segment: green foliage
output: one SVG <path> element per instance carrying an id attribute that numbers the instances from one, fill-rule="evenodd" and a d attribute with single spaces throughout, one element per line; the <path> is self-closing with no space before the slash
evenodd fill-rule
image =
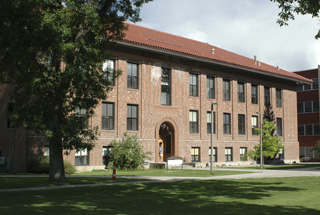
<path id="1" fill-rule="evenodd" d="M 122 169 L 135 169 L 139 168 L 143 164 L 145 159 L 149 159 L 148 154 L 149 156 L 150 152 L 146 153 L 144 152 L 142 147 L 140 144 L 136 135 L 132 136 L 130 136 L 125 133 L 124 136 L 121 141 L 117 141 L 115 138 L 111 143 L 112 149 L 110 153 L 108 168 L 112 167 L 113 165 L 113 161 L 116 161 L 116 164 L 117 168 Z"/>
<path id="2" fill-rule="evenodd" d="M 66 174 L 72 174 L 76 173 L 76 169 L 74 165 L 72 165 L 69 161 L 65 160 L 64 163 L 64 169 Z"/>
<path id="3" fill-rule="evenodd" d="M 45 156 L 41 156 L 33 159 L 28 162 L 28 172 L 33 173 L 49 173 L 49 157 Z M 64 163 L 64 169 L 66 174 L 73 174 L 77 171 L 76 170 L 75 166 L 70 163 L 70 162 L 65 160 Z"/>
<path id="4" fill-rule="evenodd" d="M 317 156 L 320 156 L 320 142 L 319 139 L 315 145 L 312 150 L 314 150 L 316 152 Z"/>
<path id="5" fill-rule="evenodd" d="M 69 150 L 81 148 L 92 148 L 96 139 L 97 128 L 88 127 L 84 119 L 73 111 L 77 108 L 87 110 L 87 118 L 92 116 L 99 101 L 106 99 L 107 92 L 112 88 L 110 77 L 116 78 L 119 72 L 111 69 L 103 69 L 104 62 L 112 56 L 108 51 L 115 41 L 123 39 L 126 26 L 124 21 L 129 20 L 135 22 L 140 20 L 139 16 L 140 6 L 152 0 L 128 0 L 124 1 L 112 0 L 92 0 L 88 1 L 64 0 L 0 0 L 0 27 L 1 31 L 0 38 L 0 83 L 11 84 L 12 90 L 10 98 L 15 104 L 14 112 L 10 120 L 13 126 L 22 125 L 29 130 L 45 136 L 50 144 L 51 160 L 56 165 L 51 165 L 52 176 L 57 175 L 65 175 L 61 172 L 61 157 L 62 149 Z"/>
<path id="6" fill-rule="evenodd" d="M 28 172 L 33 173 L 48 173 L 49 171 L 49 157 L 38 157 L 33 159 L 28 162 Z"/>
<path id="7" fill-rule="evenodd" d="M 314 18 L 319 18 L 320 16 L 320 1 L 316 0 L 270 0 L 278 3 L 278 7 L 282 10 L 278 13 L 279 18 L 276 22 L 281 26 L 288 25 L 288 21 L 290 20 L 294 20 L 295 16 L 294 14 L 310 15 Z M 320 39 L 320 29 L 315 37 L 316 39 Z"/>
<path id="8" fill-rule="evenodd" d="M 264 158 L 274 158 L 274 157 L 279 151 L 279 150 L 284 148 L 281 138 L 273 135 L 273 134 L 276 129 L 276 128 L 275 124 L 271 121 L 264 120 L 263 122 L 262 131 L 262 154 Z M 259 144 L 254 147 L 254 149 L 248 152 L 248 156 L 252 159 L 259 159 L 260 157 L 260 144 Z M 260 134 L 260 129 L 258 128 L 254 130 L 259 134 Z"/>

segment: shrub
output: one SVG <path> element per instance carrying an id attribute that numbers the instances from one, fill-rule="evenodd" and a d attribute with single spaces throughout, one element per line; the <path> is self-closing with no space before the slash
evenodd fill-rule
<path id="1" fill-rule="evenodd" d="M 38 157 L 33 159 L 29 161 L 28 166 L 28 172 L 33 173 L 49 173 L 49 157 L 41 156 L 43 157 Z M 70 162 L 65 160 L 64 163 L 64 167 L 66 175 L 67 174 L 72 174 L 76 172 L 76 168 Z"/>
<path id="2" fill-rule="evenodd" d="M 109 155 L 108 162 L 110 163 L 106 166 L 109 167 L 113 166 L 114 159 L 117 163 L 117 168 L 122 169 L 136 169 L 140 167 L 141 167 L 144 162 L 144 160 L 150 158 L 147 156 L 151 153 L 150 152 L 146 153 L 144 152 L 142 147 L 140 144 L 136 135 L 132 136 L 128 136 L 125 132 L 123 139 L 121 141 L 113 140 L 111 143 L 112 149 Z"/>
<path id="3" fill-rule="evenodd" d="M 49 173 L 49 157 L 38 157 L 33 159 L 28 162 L 28 172 L 35 173 Z"/>
<path id="4" fill-rule="evenodd" d="M 73 174 L 77 171 L 76 170 L 75 166 L 70 163 L 69 161 L 65 160 L 64 161 L 64 165 L 65 173 L 68 174 Z"/>

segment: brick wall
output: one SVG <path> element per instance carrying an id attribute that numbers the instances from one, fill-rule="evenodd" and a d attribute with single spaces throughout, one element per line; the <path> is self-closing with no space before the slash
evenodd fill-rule
<path id="1" fill-rule="evenodd" d="M 119 48 L 113 51 L 116 69 L 122 70 L 122 75 L 117 79 L 113 88 L 108 94 L 107 100 L 100 102 L 95 111 L 95 115 L 90 121 L 90 125 L 101 128 L 102 102 L 110 102 L 114 103 L 114 130 L 101 130 L 98 140 L 94 148 L 89 154 L 89 165 L 103 168 L 102 159 L 103 146 L 107 146 L 115 138 L 120 139 L 126 131 L 130 135 L 138 135 L 144 150 L 152 152 L 151 162 L 158 162 L 158 151 L 159 129 L 162 123 L 167 122 L 173 130 L 172 147 L 172 155 L 183 157 L 186 162 L 191 162 L 191 147 L 200 147 L 201 164 L 209 163 L 210 134 L 207 133 L 207 112 L 211 110 L 211 102 L 218 102 L 219 104 L 214 106 L 216 117 L 216 132 L 213 137 L 213 145 L 217 147 L 218 159 L 218 164 L 225 164 L 225 147 L 233 147 L 233 164 L 252 162 L 240 162 L 240 147 L 246 147 L 248 151 L 253 149 L 254 145 L 259 144 L 259 136 L 252 135 L 251 120 L 252 115 L 258 116 L 257 112 L 264 112 L 264 86 L 271 87 L 271 105 L 276 118 L 283 118 L 283 137 L 285 148 L 285 158 L 287 162 L 298 161 L 299 157 L 297 129 L 297 102 L 294 82 L 269 77 L 265 75 L 258 75 L 237 70 L 199 63 L 194 61 L 180 59 L 162 55 L 147 53 L 140 51 Z M 172 102 L 171 106 L 161 105 L 161 68 L 171 69 L 171 95 Z M 127 131 L 127 104 L 139 105 L 139 131 Z M 139 89 L 127 89 L 127 62 L 139 64 Z M 199 122 L 199 132 L 195 134 L 189 134 L 189 110 L 198 110 Z M 198 97 L 189 96 L 189 72 L 197 74 L 198 82 Z M 215 78 L 215 99 L 208 99 L 206 94 L 207 88 L 207 75 Z M 224 134 L 223 127 L 223 113 L 231 113 L 231 134 Z M 223 79 L 230 80 L 231 101 L 223 101 Z M 238 135 L 238 114 L 245 114 L 245 135 Z M 245 102 L 238 102 L 238 81 L 245 82 Z M 258 84 L 258 104 L 251 104 L 251 84 Z M 276 107 L 276 89 L 282 89 L 283 107 Z M 1 120 L 2 132 L 9 133 L 5 130 L 4 95 L 1 104 Z M 74 163 L 74 152 L 64 158 Z M 4 151 L 4 144 L 0 143 L 0 150 Z M 23 145 L 21 150 L 26 150 Z"/>

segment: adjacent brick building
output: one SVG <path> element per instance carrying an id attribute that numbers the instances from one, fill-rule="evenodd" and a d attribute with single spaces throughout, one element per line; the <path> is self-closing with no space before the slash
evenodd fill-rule
<path id="1" fill-rule="evenodd" d="M 269 119 L 274 119 L 278 126 L 277 134 L 283 138 L 285 148 L 281 155 L 285 162 L 299 161 L 299 147 L 297 129 L 297 110 L 296 85 L 312 83 L 309 79 L 260 62 L 255 58 L 250 59 L 208 44 L 134 25 L 129 23 L 125 39 L 118 42 L 111 50 L 113 57 L 105 61 L 104 67 L 110 67 L 124 71 L 122 75 L 114 81 L 114 87 L 108 94 L 108 99 L 100 103 L 96 110 L 94 117 L 89 120 L 89 126 L 97 126 L 102 130 L 93 150 L 89 152 L 85 151 L 70 154 L 64 158 L 79 166 L 83 166 L 87 168 L 103 168 L 103 154 L 108 153 L 110 142 L 115 138 L 121 138 L 126 131 L 130 135 L 137 135 L 145 151 L 153 152 L 149 162 L 159 162 L 171 156 L 180 156 L 187 162 L 194 162 L 203 167 L 209 162 L 211 119 L 211 106 L 214 102 L 214 133 L 213 137 L 214 151 L 214 160 L 216 165 L 230 165 L 247 164 L 252 162 L 242 158 L 244 154 L 250 150 L 259 143 L 259 136 L 254 134 L 253 128 L 259 125 L 259 112 Z M 0 105 L 0 146 L 1 156 L 8 157 L 12 164 L 16 159 L 16 170 L 23 170 L 29 157 L 39 154 L 47 155 L 47 147 L 43 138 L 29 134 L 22 129 L 8 128 L 6 114 L 8 107 L 8 96 L 6 88 L 2 86 Z M 161 145 L 162 157 L 159 153 L 160 141 Z"/>
<path id="2" fill-rule="evenodd" d="M 313 149 L 315 145 L 320 139 L 319 109 L 319 82 L 320 64 L 317 69 L 308 70 L 296 72 L 295 73 L 310 79 L 314 82 L 311 84 L 306 84 L 297 86 L 298 118 L 298 130 L 300 149 L 300 158 L 307 161 L 320 161 L 320 158 L 317 154 Z"/>

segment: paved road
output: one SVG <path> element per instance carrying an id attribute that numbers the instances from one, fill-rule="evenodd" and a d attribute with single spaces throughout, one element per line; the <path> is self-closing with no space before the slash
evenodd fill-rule
<path id="1" fill-rule="evenodd" d="M 314 167 L 312 168 L 297 169 L 285 170 L 265 170 L 231 169 L 237 171 L 250 171 L 255 173 L 253 173 L 234 175 L 215 176 L 209 177 L 169 177 L 139 176 L 118 176 L 118 178 L 137 178 L 141 179 L 140 181 L 128 182 L 121 182 L 98 184 L 85 184 L 69 185 L 37 187 L 20 188 L 8 189 L 0 189 L 0 192 L 27 191 L 36 190 L 59 189 L 66 188 L 87 187 L 106 186 L 110 186 L 120 184 L 146 183 L 169 182 L 175 181 L 196 180 L 212 180 L 233 179 L 256 178 L 268 178 L 291 177 L 301 177 L 320 176 L 320 167 Z M 34 175 L 0 175 L 0 177 L 35 177 Z M 88 177 L 111 177 L 109 176 L 85 176 Z M 43 175 L 38 175 L 37 177 L 47 177 L 49 176 Z M 68 176 L 71 177 L 85 177 L 83 176 Z M 219 169 L 220 170 L 231 170 L 229 169 Z M 149 180 L 142 180 L 147 179 Z"/>

